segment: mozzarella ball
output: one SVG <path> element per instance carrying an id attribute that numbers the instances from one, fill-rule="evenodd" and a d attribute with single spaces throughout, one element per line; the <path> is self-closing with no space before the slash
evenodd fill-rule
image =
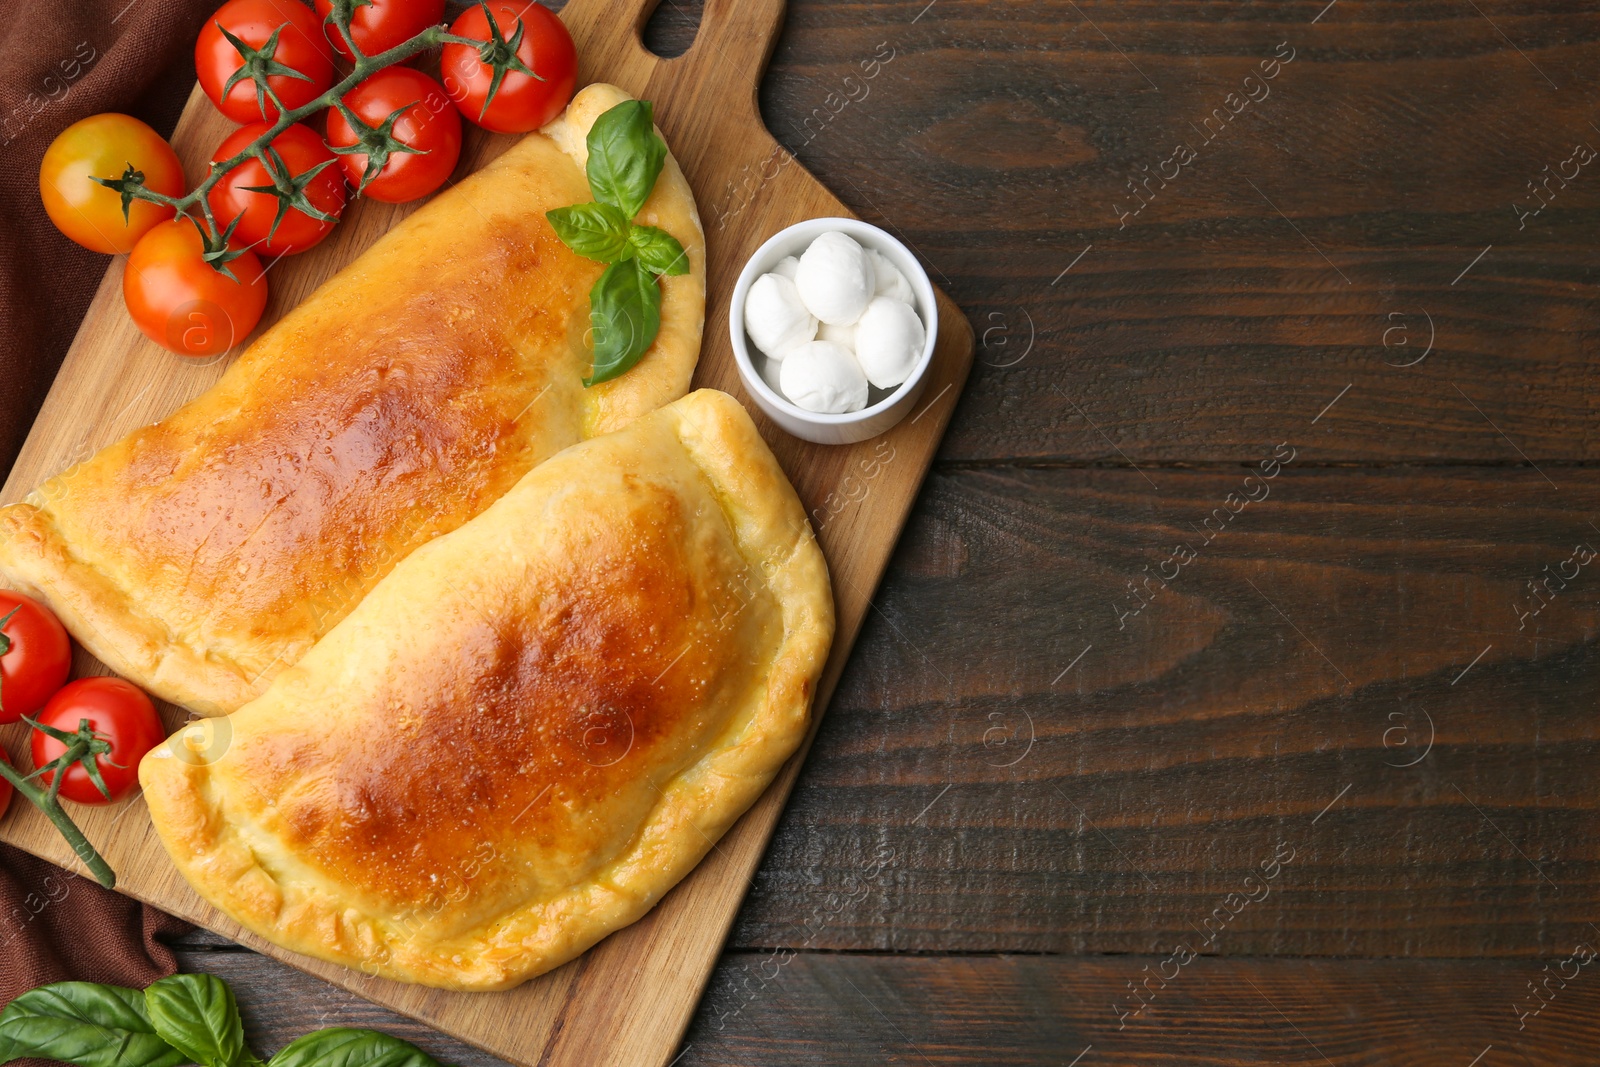
<path id="1" fill-rule="evenodd" d="M 799 266 L 799 260 L 793 256 L 787 256 L 780 260 L 773 268 L 772 273 L 794 280 L 798 272 Z"/>
<path id="2" fill-rule="evenodd" d="M 818 320 L 833 325 L 849 325 L 857 320 L 874 294 L 875 276 L 865 250 L 845 233 L 830 231 L 819 235 L 801 256 L 795 282 L 805 306 Z"/>
<path id="3" fill-rule="evenodd" d="M 915 294 L 907 278 L 887 257 L 875 250 L 869 250 L 868 255 L 873 267 L 875 284 L 874 291 L 876 296 L 888 296 L 908 304 L 915 304 Z"/>
<path id="4" fill-rule="evenodd" d="M 812 412 L 837 414 L 856 411 L 866 407 L 868 396 L 868 381 L 852 354 L 842 346 L 829 341 L 813 341 L 793 349 L 781 365 L 780 384 L 782 393 L 799 407 Z"/>
<path id="5" fill-rule="evenodd" d="M 802 302 L 794 282 L 784 276 L 769 273 L 761 276 L 753 283 L 747 295 L 744 315 L 746 332 L 757 348 L 771 359 L 782 360 L 790 349 L 810 341 L 815 337 L 818 323 Z"/>
<path id="6" fill-rule="evenodd" d="M 819 326 L 815 339 L 833 342 L 853 351 L 855 343 L 856 324 L 837 326 L 824 323 Z"/>
<path id="7" fill-rule="evenodd" d="M 855 350 L 858 362 L 870 383 L 880 388 L 890 388 L 900 385 L 910 376 L 922 355 L 926 338 L 924 326 L 914 309 L 908 304 L 891 297 L 879 296 L 871 301 L 855 328 Z"/>

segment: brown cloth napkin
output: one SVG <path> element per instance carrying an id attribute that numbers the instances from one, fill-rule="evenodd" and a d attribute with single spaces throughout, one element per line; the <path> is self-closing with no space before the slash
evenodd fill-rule
<path id="1" fill-rule="evenodd" d="M 0 21 L 0 471 L 9 471 L 110 259 L 82 248 L 59 234 L 47 218 L 38 193 L 39 166 L 47 145 L 70 123 L 106 110 L 130 113 L 169 136 L 194 83 L 192 46 L 203 20 L 223 0 L 8 0 L 6 18 Z"/>
<path id="2" fill-rule="evenodd" d="M 8 473 L 110 259 L 61 237 L 48 220 L 38 194 L 38 168 L 46 147 L 62 129 L 87 115 L 113 110 L 133 114 L 169 136 L 194 82 L 192 47 L 202 21 L 223 0 L 9 0 L 0 28 L 0 470 Z M 139 987 L 176 970 L 173 953 L 155 938 L 184 932 L 188 925 L 8 847 L 0 845 L 0 1006 L 35 985 L 72 978 Z"/>
<path id="3" fill-rule="evenodd" d="M 173 951 L 156 939 L 187 932 L 188 924 L 127 897 L 103 889 L 87 877 L 77 876 L 8 846 L 0 845 L 0 1005 L 41 984 L 74 979 L 141 988 L 177 970 Z"/>

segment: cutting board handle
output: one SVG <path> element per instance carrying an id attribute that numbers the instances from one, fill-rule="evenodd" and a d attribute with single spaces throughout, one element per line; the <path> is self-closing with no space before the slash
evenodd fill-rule
<path id="1" fill-rule="evenodd" d="M 668 62 L 682 67 L 687 74 L 691 68 L 709 73 L 714 68 L 717 78 L 706 77 L 703 84 L 721 83 L 740 98 L 748 98 L 754 105 L 757 91 L 773 51 L 785 14 L 786 0 L 705 0 L 703 14 L 698 32 L 689 49 L 681 56 Z"/>
<path id="2" fill-rule="evenodd" d="M 683 55 L 669 59 L 657 58 L 645 49 L 640 38 L 644 27 L 661 0 L 570 0 L 560 15 L 580 43 L 580 56 L 589 42 L 605 53 L 602 68 L 614 74 L 620 60 L 631 69 L 661 74 L 704 88 L 712 88 L 730 100 L 747 100 L 755 107 L 756 94 L 784 18 L 786 0 L 705 0 L 700 26 L 693 42 Z"/>

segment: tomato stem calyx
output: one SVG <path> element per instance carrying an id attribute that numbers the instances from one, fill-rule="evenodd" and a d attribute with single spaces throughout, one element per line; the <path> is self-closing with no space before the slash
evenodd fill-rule
<path id="1" fill-rule="evenodd" d="M 101 885 L 109 889 L 116 887 L 116 875 L 62 807 L 58 794 L 66 773 L 74 763 L 81 763 L 95 785 L 109 800 L 110 795 L 96 763 L 97 757 L 110 754 L 111 744 L 95 734 L 86 719 L 80 719 L 78 731 L 71 733 L 47 726 L 25 716 L 22 721 L 69 746 L 58 758 L 25 776 L 16 771 L 4 758 L 0 756 L 0 775 L 22 796 L 37 807 L 55 826 L 77 856 Z M 47 789 L 42 789 L 33 781 L 41 775 L 53 772 L 54 776 Z"/>
<path id="2" fill-rule="evenodd" d="M 90 180 L 120 194 L 121 204 L 125 224 L 129 223 L 129 213 L 132 200 L 136 198 L 135 188 L 144 188 L 145 174 L 129 163 L 120 179 L 107 179 L 90 176 Z"/>
<path id="3" fill-rule="evenodd" d="M 346 146 L 330 146 L 330 150 L 337 154 L 364 154 L 368 160 L 357 192 L 365 191 L 367 185 L 378 176 L 394 153 L 428 154 L 427 150 L 416 148 L 395 138 L 392 131 L 395 123 L 412 105 L 407 104 L 397 108 L 377 127 L 366 124 L 352 111 L 340 104 L 343 116 L 357 136 L 356 143 Z"/>
<path id="4" fill-rule="evenodd" d="M 222 90 L 222 96 L 226 97 L 236 84 L 248 78 L 255 84 L 258 110 L 265 116 L 267 99 L 281 112 L 281 103 L 267 80 L 271 76 L 288 77 L 308 82 L 312 80 L 308 75 L 275 59 L 280 35 L 286 23 L 274 29 L 266 42 L 258 49 L 253 48 L 218 22 L 216 27 L 240 55 L 244 63 L 227 78 Z"/>
<path id="5" fill-rule="evenodd" d="M 337 216 L 330 214 L 315 206 L 305 194 L 305 189 L 324 169 L 335 164 L 336 160 L 328 159 L 295 176 L 275 148 L 269 145 L 262 151 L 261 160 L 273 184 L 268 186 L 240 187 L 245 191 L 274 196 L 278 201 L 278 207 L 268 234 L 268 242 L 272 239 L 288 211 L 293 208 L 319 221 L 336 222 Z"/>
<path id="6" fill-rule="evenodd" d="M 478 52 L 480 61 L 493 69 L 490 85 L 480 112 L 480 120 L 486 115 L 489 107 L 495 98 L 508 72 L 515 71 L 542 81 L 546 80 L 524 64 L 518 54 L 525 32 L 525 26 L 520 17 L 516 21 L 515 28 L 509 40 L 504 36 L 486 0 L 480 0 L 491 37 L 490 41 L 480 42 Z"/>
<path id="7" fill-rule="evenodd" d="M 202 260 L 221 274 L 233 281 L 237 282 L 238 278 L 226 264 L 244 255 L 250 249 L 246 248 L 235 249 L 230 246 L 230 240 L 243 215 L 235 217 L 219 235 L 213 237 L 204 224 L 198 219 L 190 219 L 199 233 L 203 245 Z M 206 220 L 214 226 L 214 220 Z"/>
<path id="8" fill-rule="evenodd" d="M 91 781 L 108 802 L 113 798 L 104 781 L 98 766 L 98 757 L 109 756 L 113 748 L 109 741 L 96 734 L 87 718 L 80 718 L 77 731 L 69 732 L 39 722 L 24 715 L 21 719 L 34 729 L 60 742 L 68 748 L 59 757 L 28 774 L 29 779 L 48 774 L 53 775 L 50 790 L 51 799 L 55 797 L 66 774 L 73 764 L 80 762 Z M 122 765 L 111 763 L 108 757 L 107 763 L 122 769 Z"/>
<path id="9" fill-rule="evenodd" d="M 351 28 L 356 8 L 372 5 L 373 0 L 331 0 L 331 8 L 323 23 L 333 25 L 339 32 L 351 56 L 357 60 L 364 58 L 366 54 L 355 41 Z"/>

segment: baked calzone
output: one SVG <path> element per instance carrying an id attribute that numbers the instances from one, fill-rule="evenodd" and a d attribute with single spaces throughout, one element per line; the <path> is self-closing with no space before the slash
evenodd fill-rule
<path id="1" fill-rule="evenodd" d="M 535 469 L 482 514 L 402 560 L 349 615 L 259 697 L 227 718 L 193 723 L 145 757 L 139 772 L 155 828 L 178 868 L 201 895 L 249 929 L 290 949 L 394 979 L 459 990 L 502 990 L 560 964 L 641 915 L 689 871 L 754 800 L 801 742 L 834 629 L 833 602 L 825 563 L 796 495 L 742 407 L 725 394 L 703 389 L 610 435 L 573 446 Z"/>
<path id="2" fill-rule="evenodd" d="M 595 84 L 579 92 L 564 115 L 412 214 L 254 342 L 212 389 L 156 425 L 144 428 L 38 487 L 25 502 L 0 510 L 0 580 L 47 601 L 78 640 L 115 671 L 169 700 L 206 715 L 228 712 L 262 692 L 277 671 L 294 662 L 409 552 L 482 511 L 535 465 L 574 442 L 615 429 L 685 393 L 698 355 L 704 316 L 704 240 L 689 186 L 670 157 L 638 219 L 673 233 L 688 252 L 689 273 L 663 279 L 660 335 L 638 365 L 615 380 L 586 389 L 589 289 L 604 267 L 567 250 L 544 217 L 547 210 L 592 199 L 585 174 L 587 131 L 599 115 L 629 97 L 614 86 Z"/>

